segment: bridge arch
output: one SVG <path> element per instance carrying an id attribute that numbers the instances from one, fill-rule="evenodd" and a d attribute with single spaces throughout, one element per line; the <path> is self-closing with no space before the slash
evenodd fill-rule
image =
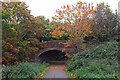
<path id="1" fill-rule="evenodd" d="M 40 63 L 44 62 L 44 61 L 50 63 L 48 62 L 55 61 L 64 61 L 69 58 L 66 56 L 66 52 L 62 52 L 61 50 L 55 49 L 50 49 L 48 50 L 47 50 L 40 55 L 39 56 L 40 62 L 39 60 Z M 45 60 L 43 60 L 43 59 L 44 59 Z"/>
<path id="2" fill-rule="evenodd" d="M 53 41 L 47 41 L 43 42 L 44 46 L 43 48 L 40 48 L 37 54 L 35 54 L 34 60 L 37 64 L 39 61 L 39 56 L 46 52 L 47 51 L 54 50 L 58 50 L 62 52 L 69 53 L 70 53 L 74 54 L 78 52 L 78 51 L 73 43 L 72 45 L 65 48 L 65 46 L 65 45 L 59 43 L 62 42 L 67 42 L 65 41 L 59 41 L 55 40 Z M 66 50 L 62 51 L 63 49 L 64 47 L 65 49 Z M 32 61 L 33 61 L 33 60 L 32 59 Z"/>

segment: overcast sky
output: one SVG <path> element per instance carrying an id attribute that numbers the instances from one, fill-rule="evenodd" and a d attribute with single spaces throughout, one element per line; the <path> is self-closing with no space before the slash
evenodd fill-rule
<path id="1" fill-rule="evenodd" d="M 31 14 L 36 17 L 37 16 L 45 16 L 47 18 L 51 19 L 52 16 L 54 16 L 56 10 L 61 8 L 61 6 L 69 4 L 70 5 L 71 4 L 75 4 L 78 2 L 76 1 L 81 1 L 79 0 L 20 0 L 26 2 L 27 5 L 29 6 L 28 9 L 31 10 Z M 108 3 L 108 6 L 109 4 L 111 9 L 114 13 L 117 8 L 118 10 L 118 3 L 120 0 L 81 0 L 82 2 L 91 3 L 93 3 L 95 5 L 98 3 L 103 2 Z"/>

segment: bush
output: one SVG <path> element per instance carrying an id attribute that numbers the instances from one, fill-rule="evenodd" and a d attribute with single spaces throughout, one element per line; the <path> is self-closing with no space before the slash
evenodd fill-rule
<path id="1" fill-rule="evenodd" d="M 81 79 L 82 78 L 120 78 L 119 76 L 120 76 L 118 72 L 116 71 L 111 67 L 110 66 L 110 65 L 101 64 L 97 63 L 92 60 L 86 59 L 82 59 L 84 60 L 80 61 L 81 63 L 81 67 L 80 65 L 78 69 L 78 66 L 74 66 L 74 69 L 71 63 L 71 65 L 69 65 L 69 62 L 67 66 L 68 70 L 72 70 L 70 71 L 77 76 L 77 78 Z M 74 63 L 72 64 L 75 65 L 79 65 Z"/>
<path id="2" fill-rule="evenodd" d="M 82 66 L 81 62 L 82 62 L 79 57 L 80 56 L 74 55 L 73 55 L 71 60 L 66 62 L 67 71 L 68 69 L 70 71 L 80 68 L 80 66 Z"/>
<path id="3" fill-rule="evenodd" d="M 67 70 L 71 72 L 77 76 L 77 78 L 80 78 L 78 79 L 83 78 L 119 78 L 120 80 L 120 74 L 117 70 L 117 68 L 119 68 L 117 57 L 118 55 L 118 42 L 114 41 L 109 41 L 111 42 L 104 42 L 98 45 L 93 45 L 90 47 L 89 48 L 89 49 L 84 51 L 81 53 L 76 54 L 72 56 L 71 60 L 66 63 Z"/>
<path id="4" fill-rule="evenodd" d="M 96 45 L 91 46 L 89 49 L 84 51 L 80 54 L 77 55 L 82 57 L 81 58 L 97 59 L 101 60 L 105 60 L 105 61 L 109 63 L 107 64 L 114 65 L 112 66 L 117 67 L 118 63 L 118 53 L 119 49 L 118 46 L 118 42 L 116 41 L 111 41 L 107 42 L 104 42 L 96 46 Z"/>
<path id="5" fill-rule="evenodd" d="M 48 65 L 49 67 L 49 64 L 44 64 L 46 63 L 42 64 L 32 63 L 25 62 L 27 63 L 19 63 L 16 65 L 5 66 L 3 69 L 2 76 L 3 80 L 6 78 L 14 79 L 13 78 L 15 79 L 16 78 L 33 78 L 38 74 L 42 72 Z"/>

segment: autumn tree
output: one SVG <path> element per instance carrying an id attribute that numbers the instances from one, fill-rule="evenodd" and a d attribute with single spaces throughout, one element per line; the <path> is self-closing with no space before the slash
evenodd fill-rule
<path id="1" fill-rule="evenodd" d="M 117 21 L 116 16 L 112 11 L 113 10 L 111 10 L 109 5 L 104 3 L 100 3 L 96 5 L 98 6 L 95 8 L 94 19 L 93 17 L 94 22 L 93 26 L 94 38 L 99 41 L 102 41 L 109 40 L 110 37 L 113 31 L 116 26 Z"/>
<path id="2" fill-rule="evenodd" d="M 2 13 L 4 22 L 9 22 L 7 23 L 11 24 L 11 29 L 13 29 L 19 33 L 19 37 L 20 35 L 22 39 L 25 35 L 27 31 L 28 32 L 29 29 L 27 28 L 30 27 L 31 23 L 30 25 L 32 18 L 32 16 L 30 14 L 30 10 L 26 9 L 29 7 L 24 3 L 26 2 L 15 2 L 9 1 L 11 2 L 2 2 L 2 9 L 3 15 Z M 4 15 L 9 14 L 6 16 Z M 8 18 L 6 17 L 11 16 Z M 17 25 L 20 24 L 20 26 Z M 10 26 L 9 27 L 10 29 Z"/>
<path id="3" fill-rule="evenodd" d="M 30 15 L 30 10 L 27 9 L 28 6 L 23 2 L 2 2 L 2 16 L 3 14 L 2 19 L 2 48 L 3 46 L 2 55 L 3 59 L 2 59 L 3 64 L 7 65 L 10 64 L 16 64 L 18 62 L 24 62 L 29 60 L 31 58 L 28 56 L 32 54 L 34 57 L 34 54 L 36 54 L 38 50 L 41 46 L 41 44 L 39 44 L 39 40 L 35 37 L 38 36 L 42 36 L 43 32 L 42 34 L 43 29 L 42 31 L 42 25 L 38 25 L 40 24 L 35 21 L 39 21 L 33 17 L 35 16 Z"/>
<path id="4" fill-rule="evenodd" d="M 69 40 L 64 43 L 66 46 L 66 47 L 74 43 L 77 45 L 77 41 L 81 40 L 79 41 L 83 40 L 84 37 L 87 36 L 88 33 L 92 33 L 91 28 L 91 26 L 90 26 L 92 22 L 92 15 L 94 12 L 93 5 L 85 3 L 84 1 L 84 3 L 80 1 L 78 1 L 77 4 L 63 6 L 61 10 L 60 9 L 56 10 L 56 13 L 54 17 L 52 17 L 52 18 L 54 22 L 49 24 L 51 25 L 49 26 L 53 26 L 53 30 L 54 29 L 51 33 L 52 33 L 52 37 L 57 38 L 64 36 L 64 35 L 69 36 L 68 38 Z M 61 25 L 55 23 L 59 22 L 63 25 Z"/>
<path id="5" fill-rule="evenodd" d="M 49 30 L 52 32 L 50 32 L 51 34 L 54 30 L 53 25 L 50 24 L 53 24 L 55 23 L 56 26 L 57 24 L 56 28 L 59 24 L 59 26 L 63 26 L 62 22 L 58 21 L 58 22 L 53 21 L 51 22 L 50 23 L 49 29 L 50 28 Z M 54 40 L 68 40 L 68 35 L 64 34 L 63 35 L 58 37 L 53 37 L 55 36 L 51 35 L 51 39 Z M 61 30 L 60 29 L 60 31 L 61 31 Z"/>
<path id="6" fill-rule="evenodd" d="M 35 23 L 37 23 L 36 26 L 39 27 L 41 26 L 41 29 L 37 30 L 39 29 L 36 29 L 36 33 L 38 31 L 39 32 L 41 36 L 36 36 L 41 40 L 45 40 L 43 41 L 49 40 L 51 36 L 50 33 L 51 27 L 49 25 L 49 19 L 45 19 L 45 17 L 43 16 L 38 16 L 34 18 L 36 19 Z M 41 31 L 41 32 L 40 33 L 40 31 Z"/>
<path id="7" fill-rule="evenodd" d="M 5 19 L 4 17 L 4 20 L 10 23 L 15 22 L 19 22 L 24 19 L 30 19 L 30 10 L 26 9 L 29 7 L 24 3 L 26 2 L 15 2 L 9 1 L 11 2 L 2 2 L 2 3 L 3 17 L 5 13 L 12 12 L 12 15 L 11 13 L 10 18 Z"/>

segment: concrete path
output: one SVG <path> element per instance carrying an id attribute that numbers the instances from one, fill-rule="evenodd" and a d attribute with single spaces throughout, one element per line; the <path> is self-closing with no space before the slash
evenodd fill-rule
<path id="1" fill-rule="evenodd" d="M 65 72 L 64 69 L 65 65 L 51 65 L 48 71 L 44 77 L 42 78 L 45 79 L 47 78 L 47 80 L 71 80 L 67 78 L 69 77 L 68 76 Z"/>

